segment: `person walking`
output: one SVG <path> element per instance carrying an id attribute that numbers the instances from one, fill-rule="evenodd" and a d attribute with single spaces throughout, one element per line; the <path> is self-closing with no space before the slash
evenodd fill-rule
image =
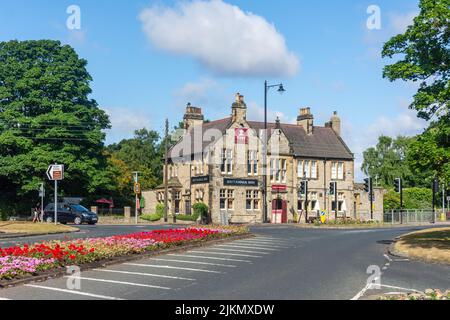
<path id="1" fill-rule="evenodd" d="M 40 205 L 40 203 L 37 203 L 35 207 L 33 209 L 33 223 L 40 222 L 41 222 Z"/>

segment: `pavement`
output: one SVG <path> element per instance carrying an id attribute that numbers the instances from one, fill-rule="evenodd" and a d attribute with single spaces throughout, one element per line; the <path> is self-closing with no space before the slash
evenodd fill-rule
<path id="1" fill-rule="evenodd" d="M 168 254 L 83 272 L 76 278 L 61 278 L 0 290 L 0 299 L 43 299 L 47 300 L 78 299 L 188 300 L 335 300 L 366 299 L 381 293 L 423 291 L 428 288 L 445 290 L 450 288 L 450 266 L 421 263 L 387 255 L 389 245 L 396 236 L 413 231 L 423 229 L 423 227 L 410 227 L 390 229 L 334 230 L 301 229 L 290 226 L 255 226 L 250 229 L 257 236 L 251 239 L 233 240 L 229 242 L 175 254 Z M 151 226 L 87 226 L 82 228 L 85 234 L 73 234 L 68 237 L 101 236 L 151 229 Z M 367 286 L 368 281 L 379 286 Z M 22 240 L 30 242 L 29 238 Z"/>

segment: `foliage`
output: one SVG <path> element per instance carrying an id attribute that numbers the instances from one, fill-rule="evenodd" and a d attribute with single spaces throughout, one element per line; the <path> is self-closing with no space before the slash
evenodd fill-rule
<path id="1" fill-rule="evenodd" d="M 450 0 L 420 0 L 420 13 L 414 20 L 414 24 L 408 27 L 407 31 L 403 34 L 396 35 L 385 44 L 381 56 L 391 58 L 400 54 L 401 60 L 385 67 L 383 75 L 391 81 L 399 79 L 406 81 L 420 82 L 420 86 L 410 107 L 418 111 L 419 117 L 429 120 L 436 114 L 448 114 L 450 97 L 450 13 Z"/>
<path id="2" fill-rule="evenodd" d="M 188 221 L 193 221 L 193 222 L 197 221 L 200 215 L 198 214 L 200 213 L 195 213 L 191 215 L 186 215 L 180 214 L 176 216 L 177 220 Z"/>
<path id="3" fill-rule="evenodd" d="M 430 188 L 408 188 L 403 190 L 403 209 L 430 209 L 432 201 L 432 192 Z M 387 192 L 384 198 L 384 209 L 389 210 L 395 210 L 400 209 L 400 195 L 392 189 Z"/>
<path id="4" fill-rule="evenodd" d="M 411 172 L 408 164 L 405 158 L 409 146 L 415 138 L 399 136 L 395 139 L 385 136 L 380 136 L 378 143 L 375 148 L 370 148 L 363 152 L 363 156 L 364 160 L 361 168 L 366 175 L 374 177 L 377 177 L 383 187 L 392 186 L 395 178 L 402 178 L 404 182 L 404 186 L 413 186 L 421 183 L 421 179 L 415 179 L 415 176 Z"/>
<path id="5" fill-rule="evenodd" d="M 149 214 L 141 215 L 140 218 L 147 221 L 154 222 L 161 220 L 161 219 L 163 216 L 163 215 L 156 213 L 154 214 Z"/>
<path id="6" fill-rule="evenodd" d="M 29 207 L 37 193 L 38 186 L 45 178 L 45 173 L 49 164 L 56 162 L 66 164 L 65 180 L 59 184 L 61 194 L 84 196 L 88 194 L 110 190 L 114 188 L 106 168 L 107 161 L 102 152 L 105 135 L 103 130 L 110 127 L 108 116 L 98 106 L 97 102 L 89 97 L 92 92 L 90 85 L 92 79 L 86 69 L 87 62 L 79 57 L 69 45 L 61 45 L 60 41 L 40 40 L 38 41 L 18 41 L 0 42 L 0 183 L 3 193 L 9 193 L 6 200 L 19 206 Z"/>
<path id="7" fill-rule="evenodd" d="M 195 215 L 200 216 L 203 218 L 204 218 L 208 217 L 209 209 L 207 205 L 203 203 L 200 202 L 195 204 L 192 207 L 194 214 Z"/>
<path id="8" fill-rule="evenodd" d="M 430 177 L 439 177 L 441 181 L 449 183 L 450 181 L 450 115 L 449 115 L 431 123 L 430 127 L 411 144 L 407 154 L 407 158 L 415 175 L 416 174 L 420 174 L 425 171 L 431 171 Z M 427 185 L 431 185 L 431 178 Z"/>

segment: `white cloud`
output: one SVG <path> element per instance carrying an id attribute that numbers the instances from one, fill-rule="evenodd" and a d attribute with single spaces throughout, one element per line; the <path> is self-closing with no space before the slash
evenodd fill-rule
<path id="1" fill-rule="evenodd" d="M 176 90 L 175 95 L 178 99 L 183 100 L 183 103 L 191 102 L 195 105 L 196 104 L 205 102 L 207 100 L 208 94 L 213 89 L 219 87 L 216 81 L 212 79 L 208 78 L 204 78 L 197 82 L 188 82 L 180 89 Z"/>
<path id="2" fill-rule="evenodd" d="M 135 130 L 145 128 L 149 129 L 151 124 L 151 116 L 142 112 L 126 108 L 104 108 L 105 112 L 109 115 L 112 128 L 107 131 L 107 143 L 117 142 L 122 139 L 132 137 Z"/>
<path id="3" fill-rule="evenodd" d="M 253 102 L 249 102 L 251 103 L 247 103 L 247 119 L 251 121 L 264 121 L 264 108 L 260 106 L 257 103 Z M 296 118 L 290 118 L 284 113 L 280 111 L 274 110 L 276 111 L 268 110 L 267 119 L 267 121 L 271 123 L 275 122 L 276 118 L 278 117 L 279 118 L 281 123 L 294 124 L 296 123 Z"/>
<path id="4" fill-rule="evenodd" d="M 424 120 L 417 118 L 416 113 L 410 109 L 399 114 L 395 117 L 391 118 L 384 116 L 377 118 L 373 123 L 368 126 L 356 126 L 343 120 L 342 129 L 343 127 L 343 137 L 351 150 L 355 155 L 355 175 L 358 181 L 363 179 L 363 174 L 361 170 L 361 165 L 363 161 L 363 152 L 367 149 L 374 146 L 378 143 L 379 136 L 384 135 L 392 137 L 396 137 L 400 135 L 405 136 L 413 136 L 421 133 L 427 127 L 427 123 Z M 405 103 L 402 99 L 399 104 Z"/>
<path id="5" fill-rule="evenodd" d="M 296 55 L 288 50 L 284 38 L 273 25 L 268 22 L 262 17 L 249 12 L 243 12 L 239 7 L 225 3 L 221 0 L 194 0 L 186 2 L 178 2 L 176 7 L 154 6 L 144 9 L 139 16 L 145 33 L 154 46 L 162 50 L 177 54 L 192 56 L 208 69 L 217 74 L 247 76 L 293 76 L 299 71 L 299 60 Z"/>
<path id="6" fill-rule="evenodd" d="M 419 12 L 415 11 L 403 14 L 395 13 L 389 13 L 390 26 L 392 30 L 393 33 L 397 34 L 401 34 L 405 32 L 406 31 L 408 26 L 413 24 L 414 20 L 415 17 L 418 16 Z"/>

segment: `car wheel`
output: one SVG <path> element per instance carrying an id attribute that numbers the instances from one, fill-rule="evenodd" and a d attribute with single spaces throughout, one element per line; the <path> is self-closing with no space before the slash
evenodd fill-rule
<path id="1" fill-rule="evenodd" d="M 90 222 L 87 224 L 91 225 L 95 225 L 97 223 L 95 222 Z"/>
<path id="2" fill-rule="evenodd" d="M 77 217 L 74 219 L 74 223 L 77 225 L 81 225 L 82 224 L 82 220 L 81 217 Z"/>
<path id="3" fill-rule="evenodd" d="M 50 216 L 49 215 L 46 219 L 47 224 L 48 223 L 52 223 L 53 222 L 53 218 Z"/>

